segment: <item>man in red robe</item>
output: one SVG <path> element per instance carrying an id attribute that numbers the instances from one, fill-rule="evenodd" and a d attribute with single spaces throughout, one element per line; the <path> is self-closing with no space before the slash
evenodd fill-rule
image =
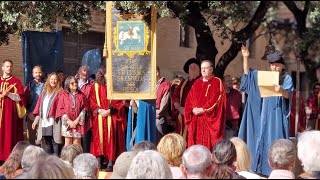
<path id="1" fill-rule="evenodd" d="M 204 60 L 201 64 L 201 71 L 202 77 L 201 77 L 195 81 L 187 97 L 185 105 L 185 122 L 188 127 L 187 147 L 189 147 L 195 144 L 200 144 L 205 146 L 211 151 L 215 144 L 224 137 L 224 133 L 226 120 L 226 96 L 224 86 L 221 80 L 213 75 L 213 66 L 212 62 L 208 60 Z"/>
<path id="2" fill-rule="evenodd" d="M 298 132 L 303 132 L 306 128 L 306 116 L 305 105 L 303 99 L 303 97 L 301 93 L 299 93 L 299 111 L 298 126 L 297 128 Z M 295 131 L 296 113 L 296 90 L 293 91 L 291 108 L 290 117 L 290 131 L 289 133 L 290 137 L 295 137 Z"/>
<path id="3" fill-rule="evenodd" d="M 81 66 L 78 71 L 76 78 L 78 78 L 78 87 L 82 93 L 84 93 L 86 97 L 87 102 L 89 103 L 89 97 L 92 85 L 92 83 L 88 80 L 89 74 L 89 70 L 87 66 Z M 84 135 L 82 138 L 82 144 L 84 153 L 90 153 L 90 148 L 92 136 L 92 121 L 91 119 L 92 113 L 90 109 L 88 109 L 86 113 L 84 128 Z"/>
<path id="4" fill-rule="evenodd" d="M 24 139 L 23 134 L 23 121 L 22 119 L 26 112 L 24 101 L 24 91 L 23 86 L 20 80 L 12 75 L 13 64 L 11 60 L 5 60 L 2 65 L 2 69 L 3 73 L 2 77 L 0 79 L 0 161 L 4 161 L 7 159 L 16 143 Z"/>
<path id="5" fill-rule="evenodd" d="M 184 80 L 182 80 L 175 90 L 171 97 L 172 104 L 172 115 L 176 122 L 175 132 L 179 134 L 184 137 L 185 140 L 186 138 L 187 127 L 185 126 L 184 119 L 184 112 L 185 102 L 188 94 L 194 82 L 199 78 L 200 74 L 200 62 L 199 60 L 195 58 L 190 58 L 185 64 L 183 69 L 189 75 L 188 79 Z"/>
<path id="6" fill-rule="evenodd" d="M 116 159 L 122 152 L 126 151 L 126 145 L 125 147 L 126 139 L 126 127 L 127 123 L 126 120 L 127 118 L 125 110 L 125 102 L 120 100 L 107 100 L 107 89 L 106 82 L 104 77 L 105 73 L 105 67 L 101 67 L 98 71 L 96 75 L 96 82 L 92 86 L 90 94 L 90 108 L 93 113 L 92 116 L 92 134 L 91 153 L 97 157 L 101 162 L 103 158 L 108 161 L 107 171 L 112 171 L 112 164 Z"/>
<path id="7" fill-rule="evenodd" d="M 171 85 L 165 78 L 160 76 L 160 70 L 158 66 L 157 65 L 156 72 L 156 78 L 157 82 L 156 87 L 157 91 L 156 96 L 157 94 L 156 101 L 156 116 L 157 136 L 157 144 L 163 136 L 167 133 L 167 125 L 171 120 L 171 118 L 169 112 L 171 100 L 170 99 L 170 89 Z"/>

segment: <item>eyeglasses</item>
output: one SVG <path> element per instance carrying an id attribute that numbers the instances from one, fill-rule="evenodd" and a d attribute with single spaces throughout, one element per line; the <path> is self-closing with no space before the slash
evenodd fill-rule
<path id="1" fill-rule="evenodd" d="M 71 85 L 77 84 L 77 82 L 70 82 Z"/>

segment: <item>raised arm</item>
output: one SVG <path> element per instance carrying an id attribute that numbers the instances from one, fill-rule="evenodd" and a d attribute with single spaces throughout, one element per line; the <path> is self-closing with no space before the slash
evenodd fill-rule
<path id="1" fill-rule="evenodd" d="M 248 58 L 250 53 L 249 52 L 248 48 L 242 45 L 241 52 L 242 52 L 243 60 L 243 66 L 244 74 L 245 74 L 247 75 L 249 71 Z"/>

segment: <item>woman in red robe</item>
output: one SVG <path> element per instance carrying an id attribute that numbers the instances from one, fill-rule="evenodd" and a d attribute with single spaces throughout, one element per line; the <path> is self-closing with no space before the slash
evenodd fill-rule
<path id="1" fill-rule="evenodd" d="M 87 107 L 87 101 L 85 96 L 78 88 L 78 80 L 73 76 L 69 76 L 65 81 L 65 86 L 60 98 L 59 98 L 56 117 L 61 118 L 62 122 L 62 134 L 65 138 L 65 146 L 72 144 L 77 144 L 81 146 L 81 138 L 84 134 L 84 120 Z"/>
<path id="2" fill-rule="evenodd" d="M 49 74 L 44 86 L 42 93 L 40 95 L 33 113 L 36 117 L 32 125 L 32 129 L 37 129 L 37 141 L 43 141 L 42 148 L 49 154 L 53 154 L 57 156 L 61 155 L 60 154 L 59 149 L 59 144 L 62 144 L 61 127 L 61 120 L 56 117 L 56 113 L 58 101 L 62 89 L 60 80 L 56 72 Z M 53 147 L 53 150 L 50 148 Z"/>
<path id="3" fill-rule="evenodd" d="M 125 132 L 127 123 L 126 120 L 127 118 L 125 110 L 125 102 L 120 100 L 107 100 L 107 92 L 106 81 L 104 76 L 106 71 L 104 66 L 97 71 L 96 76 L 96 82 L 92 86 L 90 93 L 90 108 L 93 113 L 92 118 L 92 134 L 91 153 L 99 158 L 104 158 L 105 160 L 109 160 L 107 170 L 112 170 L 112 164 L 120 154 L 126 150 L 125 145 Z"/>

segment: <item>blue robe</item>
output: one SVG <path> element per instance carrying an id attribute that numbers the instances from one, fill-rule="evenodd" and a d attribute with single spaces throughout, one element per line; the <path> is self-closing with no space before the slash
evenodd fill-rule
<path id="1" fill-rule="evenodd" d="M 239 138 L 243 139 L 247 144 L 251 154 L 251 170 L 258 173 L 269 176 L 271 172 L 268 162 L 268 155 L 269 149 L 274 140 L 282 138 L 287 139 L 289 138 L 289 122 L 291 100 L 293 89 L 293 82 L 290 75 L 285 75 L 283 78 L 283 83 L 280 82 L 281 88 L 289 93 L 289 100 L 281 96 L 269 97 L 261 98 L 257 80 L 258 70 L 249 69 L 249 75 L 243 74 L 240 87 L 240 92 L 246 92 L 248 96 L 243 114 L 239 132 Z"/>
<path id="2" fill-rule="evenodd" d="M 136 118 L 133 118 L 133 112 L 131 107 L 129 107 L 128 118 L 127 130 L 126 143 L 126 147 L 127 151 L 130 151 L 132 147 L 130 143 L 134 129 L 136 128 L 136 134 L 133 143 L 133 145 L 142 141 L 147 141 L 151 142 L 155 144 L 156 142 L 156 114 L 155 101 L 153 100 L 139 100 L 139 105 Z M 132 122 L 134 126 L 133 128 L 132 124 Z M 134 124 L 132 121 L 134 120 Z"/>

